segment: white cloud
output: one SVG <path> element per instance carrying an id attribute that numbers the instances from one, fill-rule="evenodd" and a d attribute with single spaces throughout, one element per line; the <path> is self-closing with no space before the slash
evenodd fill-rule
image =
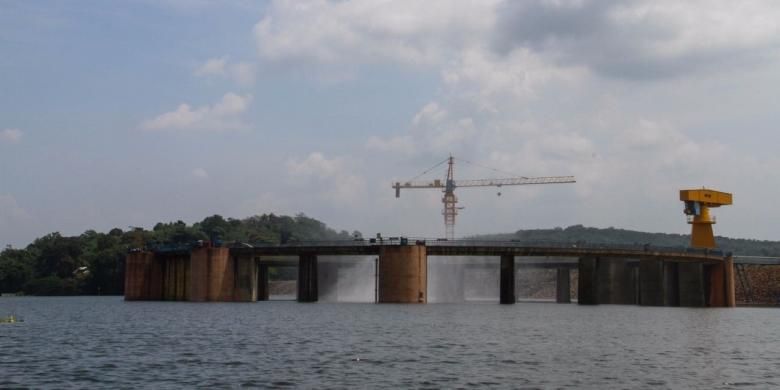
<path id="1" fill-rule="evenodd" d="M 577 185 L 503 188 L 499 199 L 493 191 L 458 189 L 464 209 L 458 220 L 458 234 L 575 224 L 630 227 L 647 230 L 686 231 L 675 190 L 703 184 L 736 193 L 735 217 L 744 215 L 742 225 L 725 223 L 716 228 L 772 239 L 780 210 L 771 206 L 780 182 L 780 163 L 772 146 L 780 142 L 775 128 L 777 92 L 778 9 L 774 2 L 576 1 L 280 1 L 270 3 L 252 32 L 258 64 L 217 56 L 193 67 L 193 76 L 212 82 L 252 85 L 259 68 L 271 79 L 277 70 L 285 74 L 261 92 L 271 97 L 285 89 L 304 123 L 313 123 L 331 131 L 304 130 L 311 143 L 342 136 L 341 142 L 326 142 L 330 154 L 305 153 L 287 161 L 285 176 L 270 168 L 249 181 L 238 168 L 235 197 L 246 196 L 245 201 L 230 202 L 253 212 L 281 210 L 291 213 L 301 211 L 346 228 L 357 228 L 385 232 L 388 226 L 403 234 L 441 234 L 440 192 L 411 190 L 396 201 L 388 184 L 395 175 L 406 180 L 450 154 L 522 176 L 576 175 Z M 189 99 L 141 125 L 148 130 L 215 130 L 241 127 L 251 97 L 237 92 L 217 101 L 192 103 Z M 302 135 L 275 134 L 282 141 L 243 167 L 272 166 L 289 153 L 289 140 Z M 307 83 L 285 84 L 300 67 L 304 73 L 346 82 L 340 90 L 327 83 L 305 98 Z M 456 178 L 496 177 L 504 173 L 479 170 L 458 162 Z M 314 107 L 323 96 L 338 97 L 338 111 L 326 117 Z M 393 82 L 393 91 L 379 91 L 366 100 L 367 92 L 379 80 Z M 356 141 L 357 127 L 374 129 Z M 379 105 L 395 108 L 378 115 Z M 255 183 L 251 190 L 240 187 L 247 182 Z M 385 122 L 394 128 L 376 128 Z M 217 199 L 205 192 L 202 199 Z M 400 119 L 390 113 L 405 112 Z M 409 109 L 410 100 L 420 105 Z"/>
<path id="2" fill-rule="evenodd" d="M 191 171 L 191 176 L 194 178 L 203 180 L 209 178 L 209 175 L 207 171 L 203 168 L 196 168 Z"/>
<path id="3" fill-rule="evenodd" d="M 301 161 L 295 160 L 289 160 L 287 166 L 290 174 L 300 176 L 314 176 L 322 178 L 329 178 L 338 174 L 343 168 L 343 159 L 333 159 L 329 160 L 321 153 L 317 152 L 313 152 L 305 159 Z"/>
<path id="4" fill-rule="evenodd" d="M 228 93 L 223 96 L 222 100 L 213 106 L 212 112 L 218 116 L 226 116 L 241 113 L 245 111 L 251 98 L 251 95 L 241 96 L 232 93 Z"/>
<path id="5" fill-rule="evenodd" d="M 225 56 L 220 58 L 213 58 L 209 59 L 204 63 L 197 68 L 194 72 L 195 75 L 200 76 L 218 75 L 223 76 L 226 74 L 226 69 L 227 59 Z"/>
<path id="6" fill-rule="evenodd" d="M 162 114 L 141 124 L 141 128 L 148 130 L 209 130 L 214 131 L 239 129 L 247 127 L 240 120 L 239 116 L 246 110 L 252 98 L 250 94 L 242 96 L 234 93 L 226 93 L 220 101 L 211 106 L 202 106 L 193 109 L 189 104 L 181 103 L 176 110 Z"/>
<path id="7" fill-rule="evenodd" d="M 760 1 L 742 2 L 708 0 L 704 1 L 639 1 L 631 2 L 585 1 L 506 2 L 502 5 L 493 44 L 501 52 L 510 52 L 516 48 L 530 48 L 556 62 L 582 64 L 607 77 L 635 79 L 652 79 L 686 75 L 702 70 L 724 69 L 731 66 L 750 67 L 766 58 L 777 58 L 780 47 L 780 9 L 774 1 Z"/>
<path id="8" fill-rule="evenodd" d="M 312 193 L 320 194 L 332 202 L 344 205 L 353 203 L 358 200 L 362 199 L 365 191 L 365 180 L 353 173 L 355 164 L 351 164 L 347 158 L 339 157 L 328 159 L 320 152 L 313 152 L 303 160 L 291 159 L 287 161 L 287 169 L 295 184 L 313 187 Z"/>
<path id="9" fill-rule="evenodd" d="M 445 155 L 449 153 L 457 153 L 464 149 L 469 149 L 475 147 L 474 139 L 485 134 L 474 126 L 473 119 L 464 117 L 452 118 L 448 117 L 447 111 L 443 109 L 436 103 L 428 103 L 420 109 L 411 120 L 412 126 L 412 134 L 393 135 L 385 138 L 374 136 L 369 137 L 365 145 L 370 150 L 400 154 L 408 156 L 424 153 L 435 153 L 439 155 Z"/>
<path id="10" fill-rule="evenodd" d="M 431 102 L 422 107 L 422 109 L 412 118 L 412 125 L 419 126 L 425 124 L 436 124 L 440 122 L 445 118 L 447 114 L 446 110 L 442 109 L 436 102 Z"/>
<path id="11" fill-rule="evenodd" d="M 443 0 L 415 1 L 410 0 L 389 2 L 376 0 L 333 2 L 322 0 L 292 2 L 276 1 L 272 3 L 264 18 L 254 26 L 254 33 L 259 54 L 265 59 L 275 61 L 311 61 L 325 64 L 342 63 L 377 63 L 389 60 L 414 65 L 437 63 L 448 57 L 448 53 L 461 47 L 477 44 L 493 24 L 495 17 L 493 10 L 496 1 L 464 2 L 455 3 Z"/>
<path id="12" fill-rule="evenodd" d="M 194 70 L 194 75 L 202 77 L 219 77 L 228 78 L 240 86 L 245 87 L 251 86 L 255 83 L 256 73 L 255 65 L 248 62 L 240 62 L 230 63 L 228 57 L 210 58 Z"/>
<path id="13" fill-rule="evenodd" d="M 500 1 L 455 2 L 436 0 L 422 2 L 407 0 L 389 2 L 378 0 L 332 2 L 323 0 L 293 2 L 275 1 L 269 6 L 264 17 L 253 28 L 259 56 L 264 60 L 298 64 L 338 65 L 335 69 L 390 61 L 410 65 L 429 65 L 447 68 L 453 63 L 466 62 L 461 67 L 474 70 L 472 77 L 490 78 L 503 85 L 532 83 L 559 68 L 586 68 L 608 77 L 648 79 L 694 73 L 698 70 L 723 68 L 727 64 L 742 67 L 750 67 L 768 58 L 777 59 L 780 49 L 780 7 L 770 0 L 745 3 L 729 1 L 647 1 L 625 2 L 601 1 Z M 494 72 L 482 71 L 494 65 L 478 62 L 490 52 L 498 57 L 519 55 L 515 51 L 537 63 L 532 74 L 524 67 Z M 448 81 L 457 80 L 458 71 L 445 70 Z M 492 63 L 500 65 L 503 61 L 492 59 Z M 543 57 L 542 63 L 532 57 Z"/>
<path id="14" fill-rule="evenodd" d="M 256 76 L 255 73 L 255 65 L 247 62 L 238 62 L 229 66 L 229 73 L 232 79 L 238 84 L 244 86 L 250 86 L 254 84 Z"/>
<path id="15" fill-rule="evenodd" d="M 402 155 L 405 170 L 394 166 L 391 174 L 407 178 L 450 153 L 522 176 L 575 175 L 579 182 L 570 189 L 525 188 L 520 192 L 528 204 L 506 211 L 511 228 L 577 223 L 670 231 L 680 219 L 675 190 L 692 185 L 733 186 L 761 176 L 777 178 L 775 154 L 747 136 L 739 142 L 754 145 L 735 153 L 737 146 L 728 144 L 734 130 L 709 130 L 713 126 L 761 126 L 765 135 L 777 141 L 774 129 L 776 91 L 768 86 L 777 84 L 780 8 L 770 1 L 739 3 L 727 1 L 584 1 L 426 2 L 318 1 L 273 3 L 253 30 L 260 61 L 314 69 L 314 73 L 346 68 L 370 68 L 372 77 L 386 65 L 421 66 L 440 75 L 440 85 L 429 91 L 433 96 L 408 118 L 409 128 L 366 136 L 365 154 L 384 162 L 390 157 L 375 157 L 379 153 Z M 490 209 L 496 198 L 475 196 L 466 200 Z M 480 177 L 482 173 L 458 167 L 457 175 Z M 767 180 L 753 180 L 768 184 L 760 193 L 776 193 Z M 365 176 L 381 185 L 391 178 Z M 466 209 L 463 218 L 480 218 Z M 747 121 L 747 111 L 762 115 Z M 365 209 L 382 210 L 385 203 Z M 494 225 L 493 220 L 472 229 Z M 371 166 L 381 173 L 388 167 Z"/>
<path id="16" fill-rule="evenodd" d="M 396 136 L 385 139 L 375 136 L 369 137 L 366 143 L 366 147 L 371 150 L 391 153 L 403 155 L 410 155 L 415 154 L 416 148 L 414 140 L 411 136 L 404 135 L 402 136 Z"/>
<path id="17" fill-rule="evenodd" d="M 20 129 L 14 128 L 7 128 L 0 131 L 0 140 L 11 143 L 16 143 L 20 142 L 23 135 L 23 133 Z"/>
<path id="18" fill-rule="evenodd" d="M 529 50 L 516 50 L 504 56 L 497 56 L 489 51 L 481 48 L 461 52 L 455 59 L 442 66 L 441 76 L 444 85 L 453 97 L 469 100 L 479 111 L 492 113 L 516 109 L 517 105 L 539 97 L 538 90 L 554 83 L 564 83 L 571 87 L 576 86 L 587 74 L 581 67 L 555 65 Z"/>

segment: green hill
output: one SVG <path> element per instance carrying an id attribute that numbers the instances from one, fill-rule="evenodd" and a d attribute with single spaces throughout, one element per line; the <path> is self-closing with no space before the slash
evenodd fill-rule
<path id="1" fill-rule="evenodd" d="M 681 247 L 689 247 L 690 235 L 659 233 L 651 233 L 612 228 L 604 229 L 575 225 L 564 228 L 521 230 L 512 233 L 474 236 L 470 238 L 490 240 L 513 240 L 529 242 L 542 242 L 573 243 L 580 242 L 594 244 L 612 244 L 639 245 L 648 244 L 656 246 Z M 744 256 L 775 256 L 780 257 L 780 241 L 768 241 L 730 238 L 717 236 L 716 241 L 719 247 L 725 251 Z"/>
<path id="2" fill-rule="evenodd" d="M 288 241 L 349 239 L 360 232 L 335 231 L 319 221 L 301 214 L 294 216 L 267 214 L 241 219 L 235 219 L 214 215 L 192 225 L 180 221 L 156 224 L 152 230 L 137 228 L 127 231 L 116 228 L 104 234 L 89 230 L 78 236 L 66 237 L 57 232 L 39 238 L 25 248 L 19 249 L 8 247 L 0 253 L 0 293 L 22 293 L 32 295 L 123 294 L 124 285 L 125 257 L 128 249 L 163 243 L 167 245 L 190 244 L 199 240 L 258 243 L 284 243 Z"/>
<path id="3" fill-rule="evenodd" d="M 0 293 L 23 293 L 33 295 L 117 294 L 123 294 L 125 254 L 131 248 L 163 243 L 168 245 L 187 244 L 199 240 L 258 243 L 281 243 L 310 240 L 347 240 L 360 235 L 359 232 L 336 231 L 319 221 L 301 214 L 294 216 L 267 214 L 242 219 L 224 218 L 218 215 L 211 216 L 191 225 L 179 221 L 156 224 L 151 230 L 139 228 L 126 231 L 116 228 L 106 233 L 89 230 L 78 236 L 67 237 L 55 232 L 39 238 L 25 248 L 19 249 L 8 247 L 0 253 Z M 512 233 L 476 236 L 471 238 L 494 240 L 512 240 L 536 242 L 645 245 L 680 247 L 688 246 L 689 235 L 649 233 L 613 228 L 601 229 L 576 225 L 565 228 L 522 230 Z M 780 242 L 717 237 L 716 240 L 723 250 L 746 256 L 780 256 Z"/>

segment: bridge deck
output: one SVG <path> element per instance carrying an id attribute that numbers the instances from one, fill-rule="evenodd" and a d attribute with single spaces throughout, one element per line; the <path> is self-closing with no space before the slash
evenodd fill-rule
<path id="1" fill-rule="evenodd" d="M 556 244 L 532 244 L 513 242 L 470 241 L 466 240 L 456 241 L 437 241 L 425 241 L 427 256 L 498 256 L 507 255 L 532 257 L 548 257 L 552 258 L 571 257 L 577 258 L 590 256 L 620 258 L 652 258 L 665 261 L 707 263 L 721 263 L 727 255 L 717 250 L 710 251 L 686 248 L 668 248 L 645 245 L 639 246 Z M 231 248 L 231 253 L 240 256 L 266 257 L 271 256 L 297 256 L 303 254 L 315 254 L 321 256 L 365 256 L 378 255 L 382 245 L 401 245 L 397 243 L 379 244 L 363 241 L 338 241 L 336 242 L 317 242 L 280 245 L 267 245 L 245 246 Z"/>

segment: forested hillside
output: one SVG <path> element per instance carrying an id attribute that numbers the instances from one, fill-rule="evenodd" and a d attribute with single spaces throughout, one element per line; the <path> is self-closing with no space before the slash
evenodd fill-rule
<path id="1" fill-rule="evenodd" d="M 105 234 L 89 230 L 79 236 L 67 237 L 55 232 L 39 238 L 22 250 L 8 247 L 0 253 L 0 293 L 14 293 L 21 292 L 31 295 L 118 294 L 123 294 L 125 255 L 130 248 L 142 247 L 151 243 L 188 244 L 198 240 L 280 243 L 296 240 L 348 239 L 353 236 L 345 231 L 338 232 L 327 227 L 324 223 L 300 214 L 294 217 L 270 214 L 240 219 L 224 218 L 216 214 L 192 225 L 188 225 L 181 221 L 156 224 L 152 230 L 137 228 L 125 231 L 115 228 Z"/>
<path id="2" fill-rule="evenodd" d="M 541 242 L 574 243 L 579 242 L 595 244 L 649 244 L 657 246 L 684 247 L 689 246 L 690 235 L 659 233 L 649 233 L 622 229 L 610 228 L 603 229 L 576 225 L 565 228 L 522 230 L 513 233 L 476 236 L 476 238 L 491 240 L 513 240 L 531 242 Z M 722 250 L 732 252 L 736 255 L 771 256 L 780 256 L 780 242 L 729 238 L 717 236 L 715 241 Z"/>
<path id="3" fill-rule="evenodd" d="M 104 234 L 89 229 L 79 236 L 67 237 L 55 232 L 39 238 L 23 249 L 7 248 L 0 253 L 0 293 L 22 293 L 33 295 L 115 294 L 123 294 L 125 255 L 129 249 L 157 243 L 168 244 L 189 244 L 199 240 L 258 243 L 285 243 L 291 241 L 349 239 L 360 232 L 335 231 L 319 221 L 301 214 L 294 217 L 269 214 L 241 219 L 224 218 L 216 214 L 190 226 L 181 221 L 156 224 L 151 231 L 140 228 L 125 230 L 116 228 Z M 690 236 L 677 234 L 649 233 L 614 228 L 600 229 L 576 225 L 565 228 L 521 230 L 514 233 L 476 236 L 480 239 L 537 242 L 609 244 L 649 244 L 659 246 L 688 246 Z M 720 247 L 737 255 L 780 256 L 780 242 L 716 237 Z"/>

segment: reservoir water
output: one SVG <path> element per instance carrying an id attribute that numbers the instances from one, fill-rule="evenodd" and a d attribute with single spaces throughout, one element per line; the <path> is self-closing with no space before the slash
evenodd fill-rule
<path id="1" fill-rule="evenodd" d="M 126 302 L 120 297 L 5 298 L 0 298 L 0 316 L 14 314 L 24 318 L 22 323 L 0 325 L 0 388 L 15 387 L 54 388 L 157 388 L 212 387 L 370 388 L 379 387 L 453 388 L 463 387 L 538 388 L 771 388 L 780 386 L 780 329 L 777 310 L 756 308 L 714 309 L 658 308 L 606 305 L 587 307 L 574 304 L 526 303 L 503 305 L 488 303 L 396 305 L 361 303 L 324 303 L 304 304 L 288 301 L 241 303 Z"/>

